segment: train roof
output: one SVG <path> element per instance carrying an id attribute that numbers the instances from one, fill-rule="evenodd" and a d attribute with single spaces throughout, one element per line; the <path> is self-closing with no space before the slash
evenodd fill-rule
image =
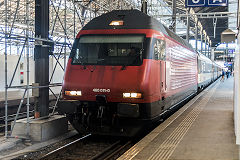
<path id="1" fill-rule="evenodd" d="M 206 62 L 211 63 L 215 66 L 219 68 L 223 68 L 221 66 L 214 61 L 213 61 L 203 54 L 200 53 L 200 52 L 196 52 L 198 53 L 198 59 L 199 59 Z"/>
<path id="2" fill-rule="evenodd" d="M 92 20 L 87 24 L 83 27 L 83 30 L 102 29 L 114 29 L 112 28 L 119 29 L 154 29 L 163 32 L 164 34 L 168 34 L 167 33 L 164 28 L 164 26 L 155 19 L 152 18 L 146 14 L 138 10 L 134 9 L 135 10 L 114 10 L 110 12 L 100 15 L 102 16 L 97 17 Z M 113 26 L 109 25 L 112 21 L 116 21 L 117 20 L 122 20 L 124 21 L 124 25 L 120 26 Z"/>
<path id="3" fill-rule="evenodd" d="M 213 63 L 213 61 L 206 56 L 198 52 L 198 59 L 200 59 L 201 60 L 209 63 Z"/>
<path id="4" fill-rule="evenodd" d="M 132 10 L 114 10 L 110 12 L 103 14 L 100 16 L 95 18 L 85 25 L 82 30 L 89 30 L 110 29 L 153 29 L 159 31 L 168 36 L 174 39 L 185 46 L 193 50 L 192 46 L 187 42 L 169 29 L 157 20 L 138 10 L 134 9 Z M 124 25 L 120 26 L 113 26 L 109 25 L 112 21 L 116 21 L 117 20 L 122 20 L 124 21 Z"/>

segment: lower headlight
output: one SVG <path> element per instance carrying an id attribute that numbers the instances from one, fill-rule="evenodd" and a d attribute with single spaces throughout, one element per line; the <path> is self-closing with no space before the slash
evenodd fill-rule
<path id="1" fill-rule="evenodd" d="M 82 96 L 82 92 L 80 91 L 65 91 L 65 95 L 72 96 Z"/>
<path id="2" fill-rule="evenodd" d="M 140 93 L 123 93 L 123 98 L 142 98 L 142 94 Z"/>

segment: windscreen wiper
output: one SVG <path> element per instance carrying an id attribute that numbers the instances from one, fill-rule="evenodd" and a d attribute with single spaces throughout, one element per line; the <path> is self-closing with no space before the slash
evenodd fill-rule
<path id="1" fill-rule="evenodd" d="M 101 62 L 106 60 L 102 58 L 103 59 L 97 59 L 97 62 Z"/>
<path id="2" fill-rule="evenodd" d="M 81 56 L 80 57 L 80 62 L 82 66 L 83 64 L 83 69 L 86 69 L 86 67 L 83 61 L 84 58 Z"/>
<path id="3" fill-rule="evenodd" d="M 121 70 L 125 70 L 126 69 L 126 65 L 123 65 L 121 69 Z"/>

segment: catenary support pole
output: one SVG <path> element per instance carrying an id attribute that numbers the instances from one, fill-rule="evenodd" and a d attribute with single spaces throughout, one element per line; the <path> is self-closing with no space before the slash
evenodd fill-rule
<path id="1" fill-rule="evenodd" d="M 226 43 L 226 49 L 225 62 L 228 62 L 228 43 Z"/>
<path id="2" fill-rule="evenodd" d="M 30 76 L 29 74 L 30 70 L 29 57 L 30 59 L 29 53 L 30 55 L 29 48 L 30 50 L 29 45 L 29 14 L 30 10 L 29 9 L 29 4 L 30 6 L 29 0 L 26 0 L 26 22 L 27 26 L 26 33 L 26 45 L 27 61 L 27 89 L 26 87 L 27 91 L 27 105 L 26 103 L 27 109 L 27 123 L 26 134 L 28 138 L 30 134 L 29 114 L 30 101 L 29 88 Z"/>
<path id="3" fill-rule="evenodd" d="M 195 50 L 198 51 L 198 27 L 196 22 L 195 27 Z"/>
<path id="4" fill-rule="evenodd" d="M 142 0 L 142 4 L 141 11 L 146 14 L 147 14 L 147 1 L 146 0 Z"/>
<path id="5" fill-rule="evenodd" d="M 214 61 L 215 57 L 214 50 L 216 49 L 213 47 L 211 47 L 211 60 Z"/>
<path id="6" fill-rule="evenodd" d="M 203 54 L 203 30 L 201 30 L 201 54 Z"/>
<path id="7" fill-rule="evenodd" d="M 43 41 L 36 41 L 35 44 L 34 58 L 35 60 L 35 82 L 40 84 L 38 85 L 40 86 L 48 86 L 49 84 L 49 47 L 47 42 Z M 48 40 L 49 33 L 49 0 L 35 0 L 35 37 L 36 37 Z M 37 98 L 37 109 L 39 110 L 40 116 L 40 117 L 44 117 L 49 115 L 49 87 L 44 87 L 46 88 L 39 88 L 39 95 Z"/>
<path id="8" fill-rule="evenodd" d="M 73 21 L 74 29 L 74 39 L 76 36 L 76 11 L 75 2 L 73 0 L 74 13 L 74 23 Z"/>
<path id="9" fill-rule="evenodd" d="M 172 15 L 172 28 L 173 32 L 176 32 L 176 0 L 172 0 L 172 12 L 173 10 Z"/>
<path id="10" fill-rule="evenodd" d="M 8 8 L 7 3 L 9 1 L 5 0 L 4 2 L 5 8 L 5 54 L 4 52 L 5 56 L 5 136 L 7 139 L 8 135 L 8 127 L 7 129 L 8 125 L 7 127 L 8 123 L 8 94 L 7 90 L 8 92 L 7 76 L 7 70 L 8 72 L 7 67 L 7 39 L 8 35 L 7 37 L 8 27 L 8 13 L 7 15 L 8 11 L 7 13 Z"/>
<path id="11" fill-rule="evenodd" d="M 210 47 L 210 43 L 208 41 L 208 58 L 211 59 L 211 55 L 209 51 Z"/>
<path id="12" fill-rule="evenodd" d="M 67 22 L 66 16 L 67 18 L 67 11 L 66 13 L 67 9 L 67 5 L 66 2 L 67 4 L 66 0 L 64 2 L 65 9 L 64 12 L 64 33 L 65 31 L 64 41 L 65 45 L 64 43 L 64 69 L 65 71 L 66 63 L 66 53 L 67 55 L 66 51 L 67 53 L 67 47 L 66 49 L 67 45 L 66 47 L 67 32 L 67 24 L 66 20 Z"/>
<path id="13" fill-rule="evenodd" d="M 204 53 L 205 51 L 205 56 L 207 56 L 207 36 L 205 34 L 205 48 L 204 51 L 205 49 Z"/>
<path id="14" fill-rule="evenodd" d="M 187 30 L 186 39 L 188 43 L 189 41 L 189 36 L 190 32 L 189 34 L 190 28 L 190 22 L 189 11 L 187 9 Z"/>

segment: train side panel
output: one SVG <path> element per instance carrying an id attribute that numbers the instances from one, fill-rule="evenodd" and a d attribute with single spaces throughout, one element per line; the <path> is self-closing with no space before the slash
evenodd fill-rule
<path id="1" fill-rule="evenodd" d="M 171 39 L 167 39 L 167 53 L 166 70 L 167 90 L 166 97 L 168 97 L 166 101 L 168 107 L 172 106 L 178 103 L 184 99 L 196 93 L 197 91 L 197 54 L 194 52 L 184 47 Z"/>

